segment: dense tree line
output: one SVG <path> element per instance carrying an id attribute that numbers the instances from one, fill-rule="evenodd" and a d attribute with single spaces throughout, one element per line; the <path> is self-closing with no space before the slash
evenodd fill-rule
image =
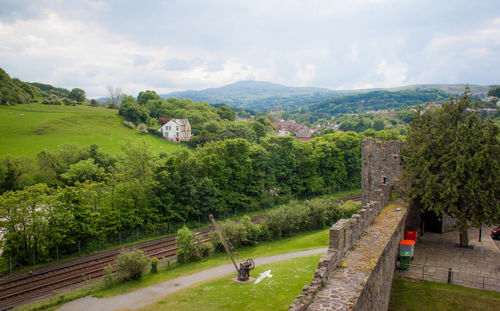
<path id="1" fill-rule="evenodd" d="M 146 144 L 126 143 L 122 149 L 122 153 L 116 156 L 104 153 L 95 145 L 85 148 L 66 145 L 55 151 L 44 151 L 39 154 L 35 165 L 24 159 L 4 158 L 0 163 L 0 212 L 1 226 L 4 233 L 3 256 L 13 256 L 19 263 L 27 263 L 35 251 L 39 262 L 53 257 L 56 247 L 60 253 L 77 241 L 104 239 L 120 231 L 138 228 L 151 229 L 166 223 L 180 223 L 204 217 L 210 213 L 220 215 L 225 212 L 250 211 L 273 206 L 290 200 L 360 186 L 360 136 L 354 133 L 340 134 L 331 134 L 305 142 L 289 137 L 267 137 L 262 139 L 260 144 L 251 143 L 244 139 L 232 139 L 210 142 L 194 151 L 182 149 L 172 154 L 154 154 Z"/>
<path id="2" fill-rule="evenodd" d="M 66 89 L 54 87 L 48 84 L 36 83 L 30 83 L 24 82 L 16 78 L 12 78 L 0 67 L 0 105 L 5 105 L 28 104 L 35 102 L 51 105 L 72 105 L 81 104 L 87 101 L 85 91 L 79 88 L 75 88 L 70 91 Z"/>
<path id="3" fill-rule="evenodd" d="M 290 112 L 286 117 L 303 122 L 313 123 L 322 118 L 327 119 L 335 115 L 343 113 L 360 113 L 372 110 L 380 110 L 389 109 L 402 110 L 412 106 L 423 105 L 428 102 L 442 102 L 448 99 L 449 95 L 439 89 L 431 90 L 415 89 L 417 90 L 386 91 L 382 90 L 337 97 L 303 107 L 297 110 Z"/>

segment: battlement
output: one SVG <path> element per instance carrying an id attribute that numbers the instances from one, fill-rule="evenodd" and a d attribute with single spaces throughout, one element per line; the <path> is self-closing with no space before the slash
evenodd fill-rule
<path id="1" fill-rule="evenodd" d="M 318 302 L 318 294 L 326 287 L 331 287 L 335 280 L 334 275 L 344 266 L 344 262 L 355 249 L 360 247 L 360 238 L 366 234 L 367 229 L 385 206 L 389 203 L 392 189 L 398 182 L 402 171 L 401 158 L 402 142 L 397 141 L 391 142 L 370 139 L 362 141 L 362 204 L 360 210 L 349 219 L 341 219 L 330 228 L 330 238 L 328 251 L 320 260 L 311 283 L 303 288 L 302 292 L 290 306 L 289 310 L 312 310 L 321 309 L 320 305 L 337 305 L 339 310 L 347 309 L 347 304 L 341 303 L 348 296 L 350 301 L 359 301 L 355 297 L 360 298 L 364 288 L 343 288 L 340 292 L 328 297 L 322 296 L 321 302 Z M 395 217 L 393 222 L 385 224 L 385 229 L 376 229 L 388 233 L 377 239 L 372 238 L 371 243 L 380 243 L 384 245 L 378 256 L 385 256 L 391 260 L 387 261 L 386 258 L 372 258 L 377 276 L 383 275 L 379 272 L 393 268 L 394 260 L 389 258 L 394 257 L 394 241 L 398 242 L 406 216 L 406 209 L 401 209 L 400 213 Z M 382 297 L 380 304 L 384 304 L 387 297 L 387 283 L 378 297 Z M 364 282 L 373 281 L 370 272 L 363 275 Z M 347 285 L 352 283 L 347 275 L 344 279 Z M 367 299 L 361 299 L 360 303 L 365 303 Z M 392 270 L 389 274 L 392 281 Z M 355 278 L 360 279 L 359 275 Z"/>

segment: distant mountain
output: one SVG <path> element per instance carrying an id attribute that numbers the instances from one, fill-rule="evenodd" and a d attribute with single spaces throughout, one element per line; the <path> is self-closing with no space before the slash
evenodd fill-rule
<path id="1" fill-rule="evenodd" d="M 159 95 L 164 98 L 174 97 L 179 98 L 205 102 L 212 104 L 222 103 L 243 108 L 256 109 L 264 110 L 273 107 L 287 108 L 307 105 L 311 103 L 318 102 L 334 97 L 352 93 L 357 91 L 336 91 L 325 88 L 307 87 L 290 87 L 274 83 L 259 81 L 241 81 L 218 88 L 213 88 L 197 91 L 192 91 L 176 92 Z"/>
<path id="2" fill-rule="evenodd" d="M 466 84 L 426 84 L 412 85 L 395 88 L 381 89 L 344 90 L 342 91 L 332 90 L 327 88 L 305 87 L 291 87 L 273 83 L 261 81 L 241 81 L 218 88 L 212 88 L 196 91 L 189 91 L 175 92 L 167 94 L 160 94 L 161 97 L 166 98 L 173 97 L 198 101 L 207 102 L 211 104 L 223 103 L 232 106 L 243 108 L 262 110 L 271 110 L 275 108 L 283 109 L 287 111 L 295 110 L 314 104 L 319 104 L 342 96 L 357 95 L 370 92 L 381 91 L 392 92 L 418 90 L 424 91 L 439 90 L 447 94 L 441 94 L 437 97 L 463 94 Z M 472 94 L 477 96 L 484 97 L 491 86 L 470 85 Z"/>

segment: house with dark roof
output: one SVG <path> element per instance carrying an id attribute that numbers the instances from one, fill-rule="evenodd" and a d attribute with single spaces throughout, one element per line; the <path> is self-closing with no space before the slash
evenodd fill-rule
<path id="1" fill-rule="evenodd" d="M 161 132 L 163 137 L 168 140 L 176 142 L 185 141 L 189 140 L 192 136 L 190 123 L 188 119 L 171 119 L 166 123 L 159 128 L 158 131 Z"/>

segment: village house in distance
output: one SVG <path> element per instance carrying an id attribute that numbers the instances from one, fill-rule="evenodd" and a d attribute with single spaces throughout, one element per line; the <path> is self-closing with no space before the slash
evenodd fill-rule
<path id="1" fill-rule="evenodd" d="M 161 126 L 158 131 L 162 133 L 163 138 L 174 142 L 187 141 L 191 138 L 191 127 L 190 123 L 188 119 L 172 119 Z"/>

